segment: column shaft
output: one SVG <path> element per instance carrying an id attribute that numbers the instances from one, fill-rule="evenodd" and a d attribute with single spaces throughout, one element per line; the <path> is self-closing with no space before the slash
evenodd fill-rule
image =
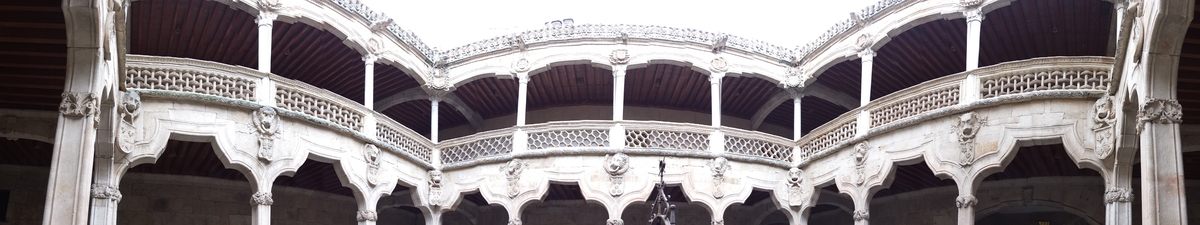
<path id="1" fill-rule="evenodd" d="M 439 123 L 438 125 L 439 117 L 439 105 L 440 99 L 436 98 L 431 98 L 431 115 L 430 134 L 430 138 L 433 143 L 438 143 L 439 139 L 438 137 L 439 129 Z"/>
<path id="2" fill-rule="evenodd" d="M 967 19 L 968 31 L 967 35 L 966 58 L 966 70 L 972 70 L 978 68 L 979 55 L 980 51 L 980 40 L 981 22 L 983 19 L 982 13 L 978 7 L 977 8 L 969 10 L 965 12 Z"/>
<path id="3" fill-rule="evenodd" d="M 266 12 L 260 12 L 256 20 L 258 27 L 258 69 L 263 72 L 270 73 L 271 71 L 271 63 L 272 35 L 273 23 L 276 17 L 274 14 Z"/>
<path id="4" fill-rule="evenodd" d="M 725 74 L 723 73 L 712 73 L 709 79 L 711 87 L 712 98 L 711 109 L 711 114 L 712 118 L 711 121 L 714 128 L 721 126 L 721 82 Z"/>
<path id="5" fill-rule="evenodd" d="M 376 60 L 375 56 L 368 56 L 364 57 L 365 66 L 364 81 L 365 79 L 364 90 L 364 99 L 363 103 L 366 108 L 374 110 L 374 74 L 374 65 Z"/>
<path id="6" fill-rule="evenodd" d="M 802 136 L 802 114 L 801 109 L 803 96 L 794 96 L 793 99 L 794 108 L 793 113 L 793 120 L 794 118 L 793 125 L 793 140 L 799 140 Z"/>
<path id="7" fill-rule="evenodd" d="M 861 73 L 862 77 L 861 79 L 860 104 L 861 106 L 865 106 L 867 104 L 871 101 L 871 87 L 872 81 L 873 59 L 876 53 L 872 50 L 868 49 L 858 54 L 862 61 Z"/>
<path id="8" fill-rule="evenodd" d="M 518 97 L 518 103 L 517 116 L 516 120 L 517 122 L 517 126 L 522 126 L 526 125 L 526 117 L 527 95 L 529 78 L 527 73 L 521 73 L 517 75 L 519 80 Z"/>
<path id="9" fill-rule="evenodd" d="M 614 66 L 613 73 L 614 82 L 613 83 L 613 121 L 623 121 L 623 113 L 625 81 L 625 72 L 626 67 L 622 65 L 623 66 Z"/>

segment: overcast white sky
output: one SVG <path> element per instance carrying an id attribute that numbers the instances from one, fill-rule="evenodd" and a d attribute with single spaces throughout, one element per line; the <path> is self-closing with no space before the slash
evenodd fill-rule
<path id="1" fill-rule="evenodd" d="M 415 33 L 428 45 L 444 50 L 488 38 L 541 28 L 546 22 L 568 18 L 573 18 L 576 24 L 622 24 L 659 25 L 726 33 L 765 41 L 788 48 L 808 43 L 838 21 L 848 18 L 850 12 L 860 10 L 878 0 L 738 0 L 716 1 L 607 0 L 579 1 L 547 0 L 503 0 L 495 1 L 473 0 L 424 0 L 412 1 L 390 0 L 361 0 L 375 10 L 382 11 L 393 19 L 402 27 Z"/>

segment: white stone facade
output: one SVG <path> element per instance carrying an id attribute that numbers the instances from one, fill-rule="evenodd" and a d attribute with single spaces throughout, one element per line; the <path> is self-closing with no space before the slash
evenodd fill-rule
<path id="1" fill-rule="evenodd" d="M 645 120 L 654 110 L 638 115 L 615 103 L 613 120 L 561 121 L 526 125 L 526 117 L 535 122 L 550 121 L 538 112 L 525 112 L 522 97 L 515 125 L 447 140 L 427 139 L 373 109 L 312 85 L 254 69 L 192 59 L 125 54 L 112 59 L 101 56 L 116 52 L 115 28 L 96 26 L 115 22 L 122 1 L 65 0 L 71 62 L 60 113 L 17 112 L 19 132 L 3 132 L 0 136 L 52 142 L 55 154 L 45 186 L 44 212 L 29 208 L 38 189 L 13 183 L 18 210 L 12 224 L 28 224 L 41 212 L 43 224 L 153 224 L 178 222 L 235 224 L 376 224 L 379 220 L 413 218 L 388 215 L 380 202 L 399 185 L 410 188 L 408 201 L 385 200 L 419 209 L 427 225 L 466 221 L 476 224 L 617 224 L 642 222 L 641 211 L 658 178 L 657 160 L 666 159 L 665 183 L 680 187 L 689 203 L 679 207 L 686 223 L 734 224 L 769 223 L 779 216 L 746 214 L 759 210 L 779 210 L 789 224 L 823 224 L 824 217 L 807 213 L 819 203 L 841 201 L 855 224 L 913 224 L 911 198 L 938 209 L 920 212 L 945 224 L 973 224 L 981 213 L 1013 198 L 1013 185 L 983 182 L 984 178 L 1005 168 L 1021 146 L 1062 144 L 1075 165 L 1100 172 L 1102 185 L 1075 189 L 1068 196 L 1039 191 L 1036 200 L 1074 206 L 1094 224 L 1132 224 L 1138 203 L 1142 224 L 1186 224 L 1187 211 L 1181 161 L 1180 107 L 1175 98 L 1179 46 L 1157 43 L 1181 38 L 1191 18 L 1192 1 L 1165 0 L 1121 1 L 1120 51 L 1114 57 L 1086 56 L 1033 58 L 976 68 L 937 78 L 861 105 L 796 139 L 746 129 L 762 121 L 731 121 L 737 126 L 721 126 L 719 91 L 715 91 L 710 125 Z M 219 0 L 225 4 L 260 15 L 260 19 L 308 23 L 336 34 L 355 50 L 414 75 L 426 90 L 447 90 L 482 77 L 495 76 L 529 81 L 527 76 L 563 62 L 582 62 L 619 72 L 653 63 L 679 64 L 708 75 L 716 88 L 724 76 L 755 76 L 787 88 L 806 88 L 832 64 L 861 56 L 867 63 L 890 36 L 921 22 L 942 18 L 971 17 L 1010 3 L 1006 0 L 961 1 L 957 0 L 885 1 L 840 24 L 811 45 L 786 48 L 724 34 L 654 26 L 594 25 L 555 27 L 487 40 L 442 52 L 424 45 L 415 36 L 353 0 L 260 1 Z M 200 181 L 196 178 L 125 173 L 132 167 L 157 161 L 168 140 L 210 142 L 225 167 L 241 172 L 250 182 Z M 277 177 L 293 175 L 307 158 L 333 164 L 341 185 L 353 190 L 353 198 L 275 186 Z M 954 180 L 954 187 L 877 199 L 871 196 L 892 183 L 897 165 L 924 161 L 938 178 Z M 586 203 L 543 202 L 551 183 L 577 185 Z M 770 193 L 765 205 L 741 205 L 756 190 Z M 567 208 L 603 212 L 547 220 Z M 462 196 L 479 192 L 490 206 L 467 204 Z M 1132 179 L 1133 160 L 1140 160 L 1141 180 Z M 163 208 L 150 198 L 173 195 Z M 209 81 L 180 85 L 170 82 L 198 78 Z M 840 193 L 824 193 L 822 188 L 832 184 Z M 702 115 L 686 120 L 705 124 Z M 1045 180 L 1028 180 L 1039 189 Z M 481 128 L 496 126 L 480 120 Z"/>

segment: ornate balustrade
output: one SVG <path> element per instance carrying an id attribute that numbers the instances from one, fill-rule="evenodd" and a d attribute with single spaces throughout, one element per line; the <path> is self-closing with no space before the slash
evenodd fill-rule
<path id="1" fill-rule="evenodd" d="M 416 132 L 398 123 L 379 113 L 374 113 L 375 118 L 379 118 L 376 125 L 376 138 L 380 141 L 386 143 L 397 150 L 405 152 L 421 160 L 428 162 L 432 161 L 431 157 L 433 154 L 433 143 L 428 139 L 422 136 Z"/>
<path id="2" fill-rule="evenodd" d="M 899 120 L 907 118 L 934 110 L 959 104 L 961 99 L 960 89 L 969 71 L 931 80 L 888 95 L 872 101 L 866 107 L 870 113 L 870 128 L 875 128 Z"/>
<path id="3" fill-rule="evenodd" d="M 710 146 L 709 137 L 713 130 L 711 126 L 692 124 L 651 121 L 625 121 L 621 123 L 626 127 L 625 138 L 625 147 L 632 148 L 668 150 L 702 151 L 708 151 Z"/>
<path id="4" fill-rule="evenodd" d="M 755 131 L 749 131 L 724 127 L 720 130 L 725 133 L 724 140 L 724 149 L 727 153 L 768 158 L 786 162 L 791 160 L 794 143 L 790 140 L 777 136 Z"/>
<path id="5" fill-rule="evenodd" d="M 363 132 L 363 119 L 365 112 L 373 111 L 355 102 L 330 91 L 301 82 L 273 75 L 271 80 L 276 83 L 275 94 L 278 108 L 317 117 L 356 131 Z"/>
<path id="6" fill-rule="evenodd" d="M 806 160 L 817 157 L 820 155 L 824 155 L 834 147 L 851 139 L 857 135 L 858 126 L 857 115 L 857 110 L 852 110 L 811 131 L 796 142 L 800 147 L 798 148 L 797 157 L 802 160 Z"/>
<path id="7" fill-rule="evenodd" d="M 488 157 L 508 154 L 513 152 L 513 132 L 517 129 L 513 128 L 507 128 L 495 130 L 487 131 L 459 138 L 448 140 L 437 144 L 438 148 L 441 149 L 441 162 L 445 164 L 458 163 Z"/>
<path id="8" fill-rule="evenodd" d="M 259 85 L 259 80 L 270 75 L 252 69 L 192 59 L 135 55 L 128 55 L 123 83 L 127 88 L 187 92 L 241 100 L 253 102 L 258 98 L 255 91 Z"/>
<path id="9" fill-rule="evenodd" d="M 610 140 L 610 130 L 615 123 L 614 121 L 569 121 L 565 122 L 552 122 L 527 126 L 523 129 L 527 131 L 528 135 L 528 150 L 534 150 L 559 149 L 582 148 L 591 148 L 612 147 Z"/>
<path id="10" fill-rule="evenodd" d="M 980 91 L 982 98 L 991 98 L 1006 95 L 1048 90 L 1093 90 L 1106 91 L 1109 87 L 1111 81 L 1110 72 L 1114 60 L 1109 57 L 1056 57 L 1052 58 L 1034 59 L 1012 62 L 976 70 L 979 75 L 981 84 Z"/>

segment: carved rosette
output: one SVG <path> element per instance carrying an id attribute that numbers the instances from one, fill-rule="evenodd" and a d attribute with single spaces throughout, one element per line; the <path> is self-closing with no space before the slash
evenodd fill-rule
<path id="1" fill-rule="evenodd" d="M 722 188 L 722 184 L 724 181 L 724 176 L 731 168 L 727 159 L 723 157 L 718 157 L 709 162 L 709 166 L 712 173 L 713 192 L 713 196 L 718 199 L 723 197 L 724 193 Z"/>
<path id="2" fill-rule="evenodd" d="M 531 65 L 529 61 L 525 58 L 520 58 L 512 63 L 511 68 L 514 73 L 522 73 L 527 72 L 531 69 Z"/>
<path id="3" fill-rule="evenodd" d="M 613 155 L 606 155 L 605 157 L 604 170 L 610 175 L 610 179 L 612 183 L 612 187 L 609 194 L 615 197 L 623 194 L 623 176 L 629 169 L 629 159 L 627 155 L 623 153 L 617 153 Z"/>
<path id="4" fill-rule="evenodd" d="M 622 65 L 628 63 L 630 60 L 630 56 L 627 49 L 615 49 L 617 50 L 613 50 L 610 54 L 610 63 L 614 64 L 615 65 Z"/>
<path id="5" fill-rule="evenodd" d="M 95 119 L 99 119 L 95 117 L 99 112 L 99 102 L 97 96 L 93 93 L 63 93 L 62 96 L 63 99 L 59 109 L 61 114 L 67 117 L 71 117 L 75 118 L 80 117 L 92 117 Z"/>
<path id="6" fill-rule="evenodd" d="M 1126 203 L 1134 201 L 1134 194 L 1132 188 L 1110 188 L 1105 191 L 1104 200 L 1105 204 L 1118 203 Z"/>
<path id="7" fill-rule="evenodd" d="M 380 151 L 378 147 L 372 144 L 366 144 L 364 150 L 364 158 L 367 164 L 367 172 L 366 177 L 369 185 L 372 187 L 379 185 L 380 181 L 379 182 L 380 161 L 379 159 Z"/>
<path id="8" fill-rule="evenodd" d="M 728 71 L 728 62 L 722 57 L 718 57 L 710 61 L 710 69 L 715 73 L 723 73 Z"/>
<path id="9" fill-rule="evenodd" d="M 507 225 L 521 225 L 522 223 L 520 219 L 514 218 L 508 221 Z"/>
<path id="10" fill-rule="evenodd" d="M 1100 158 L 1106 158 L 1112 153 L 1115 148 L 1115 131 L 1114 124 L 1117 119 L 1113 104 L 1112 98 L 1106 96 L 1101 98 L 1094 104 L 1093 125 L 1092 130 L 1095 136 L 1096 146 L 1093 152 Z"/>
<path id="11" fill-rule="evenodd" d="M 268 206 L 273 204 L 272 194 L 269 192 L 256 192 L 251 198 L 251 204 L 254 205 L 266 205 Z"/>
<path id="12" fill-rule="evenodd" d="M 1182 122 L 1181 117 L 1181 111 L 1182 107 L 1177 100 L 1171 99 L 1149 99 L 1141 108 L 1138 113 L 1139 122 L 1146 123 L 1173 124 L 1177 124 Z"/>
<path id="13" fill-rule="evenodd" d="M 357 214 L 356 218 L 358 222 L 375 221 L 377 221 L 378 218 L 376 212 L 372 210 L 361 210 L 357 212 Z"/>
<path id="14" fill-rule="evenodd" d="M 429 178 L 428 182 L 429 186 L 429 196 L 427 197 L 428 205 L 433 206 L 439 206 L 441 202 L 442 192 L 442 186 L 444 177 L 440 170 L 431 170 L 428 172 Z"/>
<path id="15" fill-rule="evenodd" d="M 869 220 L 869 215 L 868 211 L 864 210 L 855 210 L 853 213 L 853 217 L 854 221 L 862 221 Z"/>
<path id="16" fill-rule="evenodd" d="M 136 92 L 124 92 L 120 103 L 117 108 L 120 118 L 118 142 L 123 152 L 130 153 L 134 145 L 141 137 L 142 130 L 138 119 L 140 115 L 141 100 L 140 95 Z"/>
<path id="17" fill-rule="evenodd" d="M 115 203 L 119 203 L 122 199 L 122 195 L 119 190 L 116 186 L 101 184 L 97 183 L 93 183 L 91 189 L 91 197 L 97 199 L 106 199 L 111 201 Z"/>
<path id="18" fill-rule="evenodd" d="M 519 194 L 519 182 L 520 176 L 527 164 L 519 159 L 513 159 L 501 168 L 502 172 L 505 176 L 507 181 L 507 193 L 510 198 L 516 197 L 517 194 Z"/>
<path id="19" fill-rule="evenodd" d="M 976 205 L 978 201 L 976 197 L 972 195 L 961 195 L 956 198 L 956 206 L 959 208 L 967 208 L 972 207 Z"/>
<path id="20" fill-rule="evenodd" d="M 252 121 L 253 129 L 258 135 L 258 142 L 259 146 L 258 151 L 258 158 L 265 162 L 269 162 L 277 158 L 276 151 L 275 140 L 279 139 L 280 129 L 280 121 L 277 112 L 274 108 L 264 106 L 253 112 L 253 119 Z"/>
<path id="21" fill-rule="evenodd" d="M 789 170 L 789 175 L 787 180 L 788 188 L 788 204 L 793 207 L 797 207 L 802 206 L 809 194 L 801 187 L 804 181 L 803 176 L 803 170 L 794 167 Z"/>
<path id="22" fill-rule="evenodd" d="M 985 119 L 981 118 L 974 112 L 969 112 L 959 116 L 959 119 L 953 128 L 958 138 L 960 157 L 959 164 L 963 167 L 969 167 L 976 159 L 975 139 L 979 131 L 986 123 Z"/>
<path id="23" fill-rule="evenodd" d="M 619 219 L 609 219 L 606 221 L 606 225 L 623 225 L 623 220 Z"/>

